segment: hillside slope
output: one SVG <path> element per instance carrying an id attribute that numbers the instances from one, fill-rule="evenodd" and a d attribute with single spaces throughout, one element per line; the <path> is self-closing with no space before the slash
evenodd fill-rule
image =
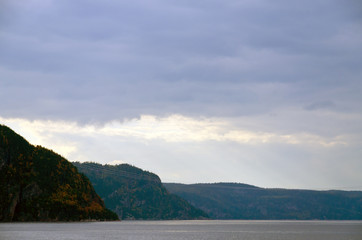
<path id="1" fill-rule="evenodd" d="M 189 201 L 195 206 L 205 211 L 211 218 L 218 219 L 288 219 L 309 220 L 313 219 L 334 220 L 362 220 L 362 191 L 322 191 L 300 190 L 274 189 L 266 189 L 244 184 L 226 183 L 204 184 L 189 184 L 191 185 L 168 183 L 163 184 L 170 192 L 178 195 Z"/>
<path id="2" fill-rule="evenodd" d="M 158 176 L 154 174 L 126 164 L 116 165 L 103 165 L 95 163 L 83 163 L 75 162 L 74 165 L 90 179 L 97 192 L 103 199 L 107 207 L 116 212 L 121 219 L 151 219 L 155 220 L 168 219 L 195 219 L 208 218 L 207 214 L 191 205 L 183 199 L 173 194 L 169 194 L 162 184 Z"/>
<path id="3" fill-rule="evenodd" d="M 79 173 L 75 167 L 65 159 L 52 151 L 39 146 L 34 146 L 30 144 L 22 137 L 6 126 L 0 125 L 0 221 L 73 221 L 93 219 L 98 220 L 117 220 L 117 215 L 105 208 L 103 201 L 96 193 L 87 177 Z"/>

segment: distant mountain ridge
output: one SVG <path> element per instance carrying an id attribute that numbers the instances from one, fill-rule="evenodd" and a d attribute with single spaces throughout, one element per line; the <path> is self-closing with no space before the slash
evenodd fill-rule
<path id="1" fill-rule="evenodd" d="M 189 201 L 190 203 L 208 213 L 211 218 L 216 219 L 230 219 L 281 220 L 285 219 L 306 220 L 313 220 L 317 219 L 324 220 L 362 220 L 362 191 L 324 191 L 302 190 L 276 189 L 267 189 L 245 184 L 231 183 L 197 184 L 191 184 L 163 183 L 169 192 L 176 194 Z"/>
<path id="2" fill-rule="evenodd" d="M 159 177 L 152 173 L 148 172 L 127 164 L 115 165 L 104 165 L 89 162 L 85 163 L 73 162 L 80 172 L 84 173 L 91 181 L 95 189 L 105 202 L 106 206 L 118 214 L 120 219 L 155 220 L 184 219 L 204 219 L 209 217 L 206 213 L 196 208 L 180 197 L 174 194 L 170 194 L 162 184 Z"/>
<path id="3" fill-rule="evenodd" d="M 22 137 L 4 125 L 0 125 L 0 221 L 69 221 L 92 220 L 117 220 L 118 218 L 116 214 L 105 208 L 103 201 L 96 193 L 87 177 L 79 173 L 75 167 L 63 157 L 51 151 L 40 146 L 34 146 L 30 144 Z"/>

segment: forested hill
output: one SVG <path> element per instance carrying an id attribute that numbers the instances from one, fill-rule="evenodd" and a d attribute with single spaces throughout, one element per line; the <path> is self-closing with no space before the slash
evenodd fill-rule
<path id="1" fill-rule="evenodd" d="M 244 184 L 228 183 L 202 184 L 189 184 L 191 185 L 168 183 L 163 184 L 170 192 L 178 195 L 189 201 L 195 206 L 205 211 L 211 218 L 218 219 L 257 219 L 261 220 L 282 219 L 313 220 L 311 219 L 332 220 L 362 220 L 362 191 L 323 191 L 301 190 L 273 189 L 266 189 Z"/>
<path id="2" fill-rule="evenodd" d="M 52 151 L 39 146 L 34 146 L 30 144 L 22 137 L 6 126 L 0 125 L 0 221 L 68 221 L 91 220 L 114 220 L 118 219 L 116 214 L 105 208 L 104 204 L 100 197 L 97 195 L 90 182 L 85 175 L 78 173 L 77 169 L 72 164 L 62 157 Z"/>
<path id="3" fill-rule="evenodd" d="M 116 165 L 103 165 L 95 163 L 82 163 L 76 162 L 72 163 L 91 180 L 95 189 L 104 201 L 107 207 L 116 212 L 121 219 L 146 219 L 150 220 L 181 219 L 199 219 L 208 218 L 207 214 L 191 205 L 186 201 L 180 197 L 169 193 L 162 184 L 158 176 L 154 174 L 126 164 Z"/>

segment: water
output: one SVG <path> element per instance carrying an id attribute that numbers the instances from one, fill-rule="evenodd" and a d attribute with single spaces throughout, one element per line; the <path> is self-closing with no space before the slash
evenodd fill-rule
<path id="1" fill-rule="evenodd" d="M 362 240 L 362 221 L 216 221 L 205 221 L 133 221 L 111 222 L 69 223 L 4 223 L 0 224 L 0 240 L 69 240 L 73 239 L 82 240 L 104 240 L 111 239 L 134 240 L 147 240 L 152 239 L 163 240 L 207 240 L 219 239 L 266 240 L 331 240 Z"/>

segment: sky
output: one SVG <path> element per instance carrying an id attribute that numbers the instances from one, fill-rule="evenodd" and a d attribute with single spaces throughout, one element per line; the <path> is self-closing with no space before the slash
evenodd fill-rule
<path id="1" fill-rule="evenodd" d="M 239 182 L 270 188 L 282 188 L 362 190 L 362 2 L 357 0 L 227 0 L 76 0 L 0 0 L 0 124 L 7 125 L 34 145 L 40 145 L 53 150 L 72 161 L 90 161 L 106 164 L 127 163 L 158 174 L 163 182 L 193 183 L 218 182 Z"/>

